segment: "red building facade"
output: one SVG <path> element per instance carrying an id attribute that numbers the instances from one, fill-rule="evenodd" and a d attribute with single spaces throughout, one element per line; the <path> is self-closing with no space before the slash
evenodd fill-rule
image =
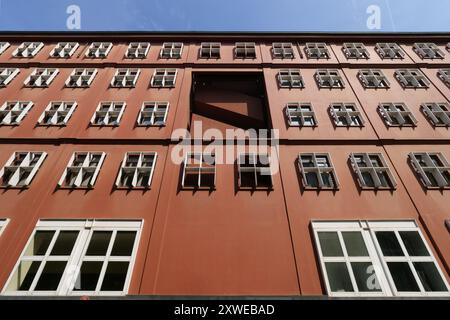
<path id="1" fill-rule="evenodd" d="M 449 35 L 198 34 L 3 34 L 1 43 L 0 172 L 0 286 L 2 295 L 171 295 L 358 296 L 449 296 L 450 266 L 450 43 Z M 171 136 L 179 128 L 194 135 L 214 128 L 216 134 L 253 128 L 278 130 L 278 148 L 269 150 L 270 161 L 277 159 L 276 168 L 269 176 L 263 163 L 252 161 L 248 146 L 243 153 L 237 146 L 241 138 L 215 140 L 218 146 L 228 141 L 235 156 L 230 162 L 219 161 L 217 147 L 215 164 L 204 160 L 210 153 L 211 139 L 200 135 L 200 149 L 180 163 L 173 161 L 180 141 Z M 195 122 L 200 123 L 204 131 L 196 132 Z"/>

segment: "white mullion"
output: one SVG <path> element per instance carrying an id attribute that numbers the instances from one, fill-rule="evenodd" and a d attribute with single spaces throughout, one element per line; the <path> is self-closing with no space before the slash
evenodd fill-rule
<path id="1" fill-rule="evenodd" d="M 198 172 L 198 179 L 197 184 L 199 188 L 201 187 L 201 183 L 202 169 L 203 153 L 204 152 L 200 152 L 199 155 L 200 155 L 199 160 L 199 167 L 197 168 Z"/>
<path id="2" fill-rule="evenodd" d="M 343 241 L 342 230 L 338 230 L 337 233 L 340 244 L 343 254 L 344 261 L 347 268 L 347 271 L 349 275 L 353 289 L 353 293 L 357 295 L 359 294 L 359 290 L 357 286 L 356 280 L 354 276 L 350 261 L 348 255 L 344 240 Z"/>

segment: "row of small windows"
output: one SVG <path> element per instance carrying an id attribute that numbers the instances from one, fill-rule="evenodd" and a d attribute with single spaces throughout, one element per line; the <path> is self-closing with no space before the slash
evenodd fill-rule
<path id="1" fill-rule="evenodd" d="M 450 289 L 440 268 L 418 225 L 413 220 L 393 221 L 386 220 L 370 221 L 340 221 L 312 221 L 311 224 L 316 252 L 328 296 L 448 296 Z M 142 221 L 136 220 L 71 220 L 39 220 L 1 294 L 8 295 L 122 295 L 127 294 L 142 229 Z M 0 229 L 6 225 L 5 220 L 0 220 Z"/>
<path id="2" fill-rule="evenodd" d="M 350 153 L 349 162 L 361 189 L 395 189 L 397 184 L 395 179 L 386 161 L 381 153 Z M 326 153 L 300 153 L 297 161 L 302 180 L 303 189 L 326 190 L 339 190 L 339 182 L 330 155 Z M 93 188 L 106 156 L 105 152 L 74 152 L 69 161 L 65 170 L 58 183 L 60 188 Z M 124 157 L 115 184 L 116 188 L 150 188 L 157 157 L 157 152 L 127 152 Z M 0 172 L 0 185 L 5 188 L 21 188 L 29 186 L 46 157 L 46 152 L 14 152 Z M 411 152 L 408 157 L 411 164 L 425 188 L 450 188 L 450 165 L 442 153 L 436 152 Z M 187 153 L 183 162 L 181 184 L 183 188 L 203 188 L 214 189 L 216 184 L 216 161 L 214 153 Z M 270 164 L 270 158 L 267 154 L 241 153 L 237 159 L 238 181 L 239 188 L 244 189 L 273 188 Z"/>
<path id="3" fill-rule="evenodd" d="M 431 84 L 424 74 L 418 69 L 400 69 L 395 71 L 394 76 L 403 88 L 428 88 Z M 377 69 L 363 69 L 358 72 L 357 77 L 365 88 L 390 88 L 390 83 L 381 70 Z M 24 82 L 25 86 L 30 87 L 47 88 L 60 71 L 55 68 L 36 68 Z M 345 83 L 338 69 L 318 69 L 314 76 L 317 83 L 320 88 L 345 88 Z M 116 70 L 115 74 L 111 81 L 110 86 L 116 88 L 131 88 L 135 87 L 140 74 L 140 68 L 121 68 Z M 93 68 L 75 68 L 66 81 L 66 87 L 77 88 L 88 88 L 97 74 L 97 69 Z M 278 72 L 277 78 L 280 88 L 304 88 L 305 84 L 300 69 L 283 69 Z M 154 70 L 150 83 L 151 87 L 174 88 L 177 75 L 177 69 L 171 68 L 167 69 L 162 68 Z M 0 87 L 6 87 L 21 71 L 17 68 L 0 68 Z M 446 85 L 450 87 L 450 69 L 440 69 L 437 73 L 438 78 L 442 80 Z"/>
<path id="4" fill-rule="evenodd" d="M 378 104 L 378 111 L 387 126 L 392 127 L 396 127 L 417 126 L 418 121 L 405 103 L 397 103 L 387 102 Z M 329 107 L 329 112 L 335 126 L 340 127 L 363 127 L 365 122 L 361 113 L 355 103 L 332 103 Z M 285 111 L 286 119 L 289 126 L 300 127 L 314 127 L 318 125 L 318 121 L 315 115 L 315 112 L 311 103 L 290 102 L 286 104 Z M 434 127 L 446 127 L 450 126 L 450 104 L 445 102 L 440 103 L 423 103 L 420 109 Z"/>
<path id="5" fill-rule="evenodd" d="M 405 103 L 397 103 L 387 102 L 378 104 L 378 112 L 387 125 L 393 127 L 416 126 L 418 122 L 413 114 Z M 49 126 L 65 126 L 77 108 L 77 103 L 73 101 L 51 101 L 38 119 L 38 125 Z M 363 127 L 365 122 L 363 116 L 355 103 L 332 103 L 329 107 L 329 114 L 337 127 Z M 92 126 L 118 126 L 125 111 L 126 103 L 122 101 L 104 101 L 99 104 L 90 121 Z M 137 120 L 137 126 L 165 126 L 170 103 L 166 101 L 147 101 L 142 104 Z M 311 103 L 290 102 L 286 104 L 285 109 L 286 120 L 290 126 L 307 127 L 314 127 L 318 125 L 318 121 Z M 19 125 L 32 108 L 34 104 L 30 101 L 7 101 L 0 108 L 0 125 Z M 430 122 L 437 127 L 450 126 L 450 103 L 425 103 L 421 104 L 421 110 Z"/>
<path id="6" fill-rule="evenodd" d="M 66 125 L 77 107 L 77 103 L 73 101 L 51 101 L 38 119 L 38 125 L 49 126 L 62 126 Z M 104 101 L 99 104 L 91 119 L 91 125 L 96 126 L 118 126 L 120 122 L 126 107 L 126 103 L 122 101 Z M 169 102 L 161 101 L 147 101 L 143 103 L 137 118 L 137 126 L 165 126 L 169 107 Z M 19 125 L 26 115 L 33 107 L 32 101 L 7 101 L 0 108 L 0 125 Z"/>
<path id="7" fill-rule="evenodd" d="M 413 50 L 422 59 L 444 59 L 445 53 L 434 43 L 414 43 Z M 375 50 L 382 59 L 403 59 L 406 55 L 397 43 L 376 43 Z M 363 43 L 343 43 L 342 50 L 347 59 L 369 59 L 371 55 Z M 304 49 L 307 57 L 311 59 L 330 59 L 331 56 L 326 43 L 306 43 Z M 13 52 L 13 56 L 19 58 L 27 58 L 34 57 L 44 46 L 44 42 L 24 42 Z M 54 58 L 68 58 L 72 56 L 79 47 L 79 43 L 75 42 L 60 42 L 50 51 L 50 56 Z M 274 58 L 287 59 L 295 59 L 294 46 L 291 42 L 278 42 L 272 44 L 272 54 Z M 106 58 L 114 45 L 110 42 L 92 42 L 85 55 L 90 58 Z M 162 45 L 159 54 L 160 58 L 176 59 L 181 58 L 183 47 L 183 42 L 167 42 Z M 125 54 L 125 58 L 146 58 L 150 48 L 150 42 L 131 42 L 128 47 Z M 235 42 L 234 54 L 236 58 L 256 58 L 256 44 L 253 42 Z M 200 44 L 199 54 L 200 58 L 220 58 L 221 43 L 217 42 L 204 42 Z M 0 42 L 0 55 L 11 45 L 7 42 Z M 446 47 L 450 52 L 450 42 Z"/>

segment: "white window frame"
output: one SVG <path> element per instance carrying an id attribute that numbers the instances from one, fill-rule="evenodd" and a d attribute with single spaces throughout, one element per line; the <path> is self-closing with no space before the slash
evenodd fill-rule
<path id="1" fill-rule="evenodd" d="M 308 59 L 330 59 L 330 54 L 327 46 L 326 43 L 306 43 L 304 48 L 306 55 Z"/>
<path id="2" fill-rule="evenodd" d="M 106 156 L 106 152 L 84 151 L 75 151 L 72 155 L 57 185 L 61 188 L 75 189 L 76 188 L 82 189 L 93 188 L 100 171 L 103 163 Z M 76 175 L 73 185 L 67 185 L 65 182 L 66 176 L 73 171 Z M 92 175 L 87 185 L 82 187 L 83 173 L 91 171 Z M 86 155 L 84 160 L 81 166 L 73 166 L 75 158 L 79 155 Z M 95 166 L 90 166 L 91 157 L 95 155 L 100 155 L 99 163 Z"/>
<path id="3" fill-rule="evenodd" d="M 4 53 L 10 46 L 10 44 L 11 43 L 7 42 L 2 41 L 1 43 L 0 41 L 0 55 Z"/>
<path id="4" fill-rule="evenodd" d="M 134 88 L 139 77 L 141 70 L 138 68 L 119 68 L 121 69 L 117 69 L 111 81 L 111 87 L 118 88 Z"/>
<path id="5" fill-rule="evenodd" d="M 30 58 L 36 56 L 37 53 L 44 47 L 44 43 L 42 42 L 23 42 L 16 48 L 12 54 L 14 58 Z"/>
<path id="6" fill-rule="evenodd" d="M 278 82 L 278 86 L 281 88 L 304 88 L 305 86 L 303 78 L 300 69 L 280 69 L 277 75 Z"/>
<path id="7" fill-rule="evenodd" d="M 128 292 L 139 247 L 143 224 L 143 220 L 100 220 L 90 219 L 88 220 L 39 220 L 20 256 L 3 289 L 1 294 L 5 296 L 119 296 L 125 296 Z M 60 280 L 56 291 L 33 291 L 41 275 L 47 261 L 67 261 L 66 265 Z M 73 289 L 76 283 L 83 261 L 98 261 L 103 262 L 102 269 L 98 279 L 97 286 L 95 291 L 74 291 Z M 122 291 L 100 291 L 109 261 L 120 261 L 129 262 L 128 268 Z M 7 291 L 17 269 L 22 261 L 42 261 L 28 291 Z M 79 233 L 71 252 L 70 256 L 50 256 L 50 253 L 61 231 L 78 231 Z M 121 231 L 134 231 L 136 234 L 131 255 L 129 256 L 110 256 L 111 252 L 117 233 Z M 112 233 L 108 247 L 106 256 L 86 256 L 86 252 L 89 246 L 93 233 L 97 231 L 111 231 Z M 55 232 L 49 245 L 46 254 L 42 256 L 25 256 L 27 248 L 33 240 L 37 231 L 53 231 Z"/>
<path id="8" fill-rule="evenodd" d="M 144 101 L 137 119 L 137 126 L 147 127 L 150 126 L 165 126 L 166 124 L 169 107 L 169 102 L 165 101 Z M 143 117 L 150 117 L 150 124 L 143 124 Z M 155 117 L 163 117 L 163 121 L 161 123 L 155 122 Z M 154 110 L 150 111 L 146 111 L 146 107 L 152 106 Z"/>
<path id="9" fill-rule="evenodd" d="M 342 47 L 342 50 L 347 59 L 369 59 L 370 55 L 363 43 L 344 43 Z"/>
<path id="10" fill-rule="evenodd" d="M 358 71 L 358 77 L 362 84 L 363 84 L 364 88 L 387 89 L 390 87 L 390 83 L 387 78 L 384 74 L 380 69 L 362 69 Z"/>
<path id="11" fill-rule="evenodd" d="M 364 127 L 365 122 L 361 112 L 355 103 L 331 103 L 329 107 L 329 111 L 334 123 L 338 127 Z M 347 123 L 345 124 L 340 122 L 340 117 L 345 117 Z M 357 118 L 358 123 L 354 124 L 353 118 Z M 336 110 L 337 107 L 340 110 Z"/>
<path id="12" fill-rule="evenodd" d="M 314 109 L 311 103 L 297 102 L 288 102 L 285 107 L 285 113 L 289 126 L 294 127 L 314 127 L 318 126 L 318 122 L 315 113 Z M 306 124 L 305 118 L 310 118 L 314 121 L 312 125 Z M 294 121 L 294 118 L 297 118 L 301 121 Z M 302 110 L 307 108 L 310 110 Z"/>
<path id="13" fill-rule="evenodd" d="M 5 101 L 0 108 L 0 116 L 2 116 L 0 123 L 0 125 L 19 125 L 34 105 L 32 101 Z M 15 121 L 12 121 L 13 114 L 17 115 Z"/>
<path id="14" fill-rule="evenodd" d="M 151 46 L 149 42 L 130 42 L 129 45 L 125 54 L 125 57 L 129 59 L 144 59 L 146 58 Z"/>
<path id="15" fill-rule="evenodd" d="M 450 103 L 445 102 L 439 103 L 430 102 L 421 104 L 421 109 L 431 123 L 436 127 L 450 127 Z"/>
<path id="16" fill-rule="evenodd" d="M 38 120 L 38 124 L 44 126 L 65 126 L 69 120 L 73 113 L 77 107 L 77 102 L 73 101 L 51 101 L 47 106 L 43 113 L 41 115 Z M 43 122 L 48 113 L 52 116 L 49 123 L 45 123 Z M 64 117 L 62 122 L 58 122 L 59 115 L 63 115 Z M 55 108 L 56 105 L 56 110 Z"/>
<path id="17" fill-rule="evenodd" d="M 419 227 L 414 220 L 406 220 L 400 221 L 396 220 L 372 221 L 318 221 L 316 220 L 311 222 L 315 240 L 316 251 L 320 262 L 322 274 L 326 287 L 327 292 L 329 296 L 353 297 L 356 296 L 383 296 L 424 297 L 449 296 L 449 292 L 450 288 L 442 271 Z M 369 262 L 373 265 L 376 276 L 382 292 L 332 292 L 330 286 L 325 266 L 326 261 L 335 262 L 346 262 L 353 288 L 357 290 L 357 286 L 350 264 L 351 261 L 360 262 Z M 412 264 L 414 261 L 421 262 L 433 262 L 442 280 L 447 288 L 447 292 L 425 292 L 421 282 Z M 387 265 L 389 261 L 398 262 L 407 262 L 421 291 L 422 292 L 398 292 L 390 272 Z M 376 236 L 377 231 L 384 231 L 395 232 L 399 244 L 404 254 L 404 257 L 384 257 Z M 342 257 L 323 257 L 318 232 L 337 232 L 344 256 Z M 342 236 L 341 232 L 360 232 L 369 255 L 366 257 L 349 257 Z M 410 257 L 398 232 L 400 231 L 410 231 L 417 232 L 430 256 L 418 256 Z"/>
<path id="18" fill-rule="evenodd" d="M 49 55 L 53 58 L 70 58 L 75 52 L 78 48 L 80 43 L 76 42 L 59 42 L 52 50 Z"/>
<path id="19" fill-rule="evenodd" d="M 183 189 L 215 189 L 216 183 L 216 170 L 215 155 L 214 153 L 194 152 L 187 152 L 184 159 L 183 163 L 183 167 L 181 185 Z M 198 175 L 197 185 L 191 186 L 185 185 L 185 179 L 187 173 L 193 173 Z M 214 175 L 213 185 L 208 185 L 202 184 L 202 174 L 210 174 L 213 173 Z M 199 163 L 195 164 L 190 163 L 189 159 L 192 159 L 192 156 L 198 162 Z M 210 163 L 212 159 L 213 163 Z M 208 166 L 203 166 L 206 164 Z"/>
<path id="20" fill-rule="evenodd" d="M 382 59 L 404 59 L 405 55 L 405 54 L 401 48 L 397 43 L 377 43 L 375 47 L 375 50 L 379 55 Z"/>
<path id="21" fill-rule="evenodd" d="M 277 42 L 272 44 L 272 53 L 274 58 L 281 59 L 293 59 L 295 58 L 294 47 L 292 43 L 290 42 Z"/>
<path id="22" fill-rule="evenodd" d="M 408 156 L 411 164 L 414 170 L 418 175 L 424 187 L 428 189 L 450 189 L 450 179 L 448 182 L 444 177 L 443 171 L 444 172 L 450 173 L 450 165 L 445 156 L 440 152 L 411 152 Z M 441 162 L 442 166 L 437 165 L 431 158 L 431 156 L 437 157 L 440 162 Z M 426 172 L 430 173 L 436 181 L 437 185 L 433 184 L 426 173 Z M 416 157 L 421 157 L 425 163 L 423 166 Z"/>
<path id="23" fill-rule="evenodd" d="M 1 218 L 0 221 L 0 237 L 6 228 L 9 222 L 9 219 Z"/>
<path id="24" fill-rule="evenodd" d="M 356 153 L 351 153 L 349 157 L 351 166 L 355 175 L 356 175 L 359 185 L 362 190 L 395 190 L 397 185 L 395 178 L 384 157 L 382 153 L 367 153 L 360 152 Z M 363 172 L 369 172 L 374 183 L 373 187 L 366 184 L 363 177 Z M 388 177 L 388 186 L 383 186 L 379 177 L 378 174 L 379 171 L 386 173 Z M 374 166 L 370 158 L 370 156 L 378 157 L 382 165 L 380 166 Z M 365 167 L 359 166 L 356 160 L 356 156 L 362 156 L 366 165 Z"/>
<path id="25" fill-rule="evenodd" d="M 71 73 L 67 79 L 65 83 L 66 88 L 67 87 L 74 88 L 89 88 L 98 72 L 99 71 L 95 68 L 75 68 Z M 73 83 L 75 84 L 70 84 Z"/>
<path id="26" fill-rule="evenodd" d="M 126 108 L 126 102 L 122 101 L 103 101 L 98 104 L 98 106 L 91 119 L 91 126 L 119 126 L 122 117 Z M 111 113 L 118 115 L 115 121 L 111 123 L 110 122 Z M 96 120 L 98 116 L 103 116 L 103 120 L 101 123 L 97 123 Z M 108 110 L 103 112 L 102 108 L 104 106 L 108 106 Z M 120 111 L 118 111 L 114 108 L 119 105 L 121 105 Z"/>
<path id="27" fill-rule="evenodd" d="M 441 81 L 445 83 L 449 88 L 450 86 L 450 69 L 440 69 L 438 72 L 438 76 Z"/>
<path id="28" fill-rule="evenodd" d="M 430 82 L 422 72 L 418 69 L 399 69 L 395 71 L 395 77 L 404 89 L 411 88 L 422 88 L 426 89 L 430 86 Z"/>
<path id="29" fill-rule="evenodd" d="M 305 190 L 339 190 L 339 183 L 338 179 L 331 157 L 330 153 L 299 153 L 297 161 L 297 164 L 302 177 L 302 183 Z M 318 187 L 308 184 L 307 173 L 313 173 L 317 176 Z M 327 173 L 331 175 L 333 182 L 333 186 L 327 186 L 323 180 L 322 173 Z M 302 157 L 310 157 L 314 165 L 313 167 L 307 167 L 303 165 Z M 324 166 L 316 160 L 319 157 L 325 158 L 329 166 Z"/>
<path id="30" fill-rule="evenodd" d="M 164 42 L 161 47 L 160 51 L 159 58 L 164 59 L 181 59 L 184 46 L 185 45 L 181 42 Z"/>
<path id="31" fill-rule="evenodd" d="M 92 42 L 88 48 L 85 54 L 86 57 L 89 58 L 98 59 L 102 59 L 106 58 L 112 49 L 113 45 L 112 42 Z"/>
<path id="32" fill-rule="evenodd" d="M 0 68 L 0 87 L 5 87 L 20 73 L 20 69 L 18 68 Z"/>
<path id="33" fill-rule="evenodd" d="M 256 59 L 257 56 L 256 51 L 256 43 L 254 42 L 236 42 L 235 44 L 234 55 L 236 59 Z"/>
<path id="34" fill-rule="evenodd" d="M 413 47 L 413 51 L 422 59 L 444 59 L 445 55 L 445 53 L 441 50 L 439 48 L 435 43 L 414 43 Z"/>
<path id="35" fill-rule="evenodd" d="M 199 54 L 200 58 L 209 59 L 220 59 L 221 55 L 221 43 L 219 42 L 202 42 L 200 48 Z"/>
<path id="36" fill-rule="evenodd" d="M 158 155 L 157 152 L 129 152 L 125 153 L 115 184 L 118 189 L 149 189 L 151 186 L 152 180 L 156 165 Z M 147 185 L 138 186 L 137 184 L 140 172 L 145 172 L 149 173 L 149 177 Z M 130 174 L 131 172 L 133 175 L 132 182 L 132 186 L 130 187 L 121 184 L 121 179 L 124 174 Z M 136 166 L 127 167 L 126 165 L 128 157 L 128 156 L 132 155 L 138 156 L 138 161 Z M 153 157 L 152 163 L 151 167 L 144 167 L 143 162 L 144 156 L 148 156 Z"/>
<path id="37" fill-rule="evenodd" d="M 315 74 L 315 78 L 320 89 L 321 88 L 325 88 L 334 89 L 336 88 L 341 89 L 345 88 L 345 82 L 338 69 L 317 69 L 316 73 Z"/>
<path id="38" fill-rule="evenodd" d="M 55 68 L 35 68 L 32 73 L 28 76 L 24 82 L 24 83 L 26 87 L 45 88 L 49 86 L 57 75 L 59 74 L 59 69 Z"/>
<path id="39" fill-rule="evenodd" d="M 417 120 L 412 112 L 405 103 L 401 102 L 394 103 L 390 102 L 383 102 L 378 105 L 378 111 L 383 119 L 386 125 L 393 127 L 404 127 L 408 126 L 413 127 L 417 126 L 418 121 Z M 395 118 L 398 121 L 395 123 L 391 120 Z M 404 119 L 409 118 L 410 122 L 408 122 Z"/>
<path id="40" fill-rule="evenodd" d="M 270 190 L 273 189 L 273 182 L 271 166 L 271 158 L 268 154 L 264 153 L 254 153 L 248 152 L 246 153 L 240 153 L 237 158 L 238 178 L 238 185 L 240 189 L 249 189 L 253 190 L 258 189 Z M 242 185 L 242 173 L 247 173 L 249 172 L 254 174 L 254 182 L 253 186 L 248 187 Z M 269 176 L 270 181 L 270 185 L 258 185 L 258 174 L 265 175 Z M 259 158 L 263 157 L 267 159 L 269 163 L 260 163 Z M 251 158 L 250 163 L 245 163 L 245 158 L 247 157 Z M 258 164 L 262 164 L 259 167 Z"/>
<path id="41" fill-rule="evenodd" d="M 6 185 L 2 185 L 1 188 L 27 188 L 31 183 L 47 156 L 47 153 L 42 151 L 15 151 L 7 161 L 0 171 L 0 177 L 4 178 L 3 177 L 7 171 L 13 172 L 10 177 Z M 23 184 L 24 185 L 18 185 L 21 175 L 24 171 L 29 173 Z M 14 164 L 15 159 L 21 154 L 26 154 L 25 156 L 19 164 Z M 38 157 L 37 161 L 31 166 L 31 161 L 35 159 L 35 157 Z"/>
<path id="42" fill-rule="evenodd" d="M 155 69 L 151 80 L 151 87 L 160 88 L 171 88 L 175 87 L 176 80 L 178 72 L 178 70 L 174 68 L 157 68 L 159 69 Z M 155 77 L 161 77 L 161 85 L 159 85 L 155 84 Z M 168 77 L 173 77 L 173 83 L 169 84 L 166 84 L 167 80 L 165 79 Z M 169 74 L 174 72 L 174 75 Z M 163 73 L 162 75 L 157 73 Z"/>

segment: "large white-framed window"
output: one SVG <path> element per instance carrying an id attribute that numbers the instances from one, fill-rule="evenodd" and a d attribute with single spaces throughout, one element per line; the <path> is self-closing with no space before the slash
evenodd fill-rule
<path id="1" fill-rule="evenodd" d="M 409 155 L 409 159 L 415 171 L 416 172 L 425 188 L 432 189 L 450 188 L 450 165 L 445 156 L 440 152 L 411 152 Z"/>
<path id="2" fill-rule="evenodd" d="M 9 221 L 9 219 L 1 218 L 0 219 L 0 236 L 1 236 L 7 225 Z"/>
<path id="3" fill-rule="evenodd" d="M 150 188 L 157 159 L 157 152 L 127 152 L 124 157 L 119 173 L 116 180 L 116 187 L 129 189 Z"/>
<path id="4" fill-rule="evenodd" d="M 328 295 L 333 296 L 448 296 L 450 289 L 440 268 L 418 226 L 415 221 L 311 221 L 319 260 Z"/>
<path id="5" fill-rule="evenodd" d="M 214 58 L 219 59 L 220 57 L 221 43 L 217 42 L 202 42 L 201 45 L 199 53 L 200 58 L 207 58 L 205 59 Z"/>
<path id="6" fill-rule="evenodd" d="M 342 49 L 347 59 L 361 59 L 359 58 L 369 59 L 370 55 L 363 43 L 344 43 Z"/>
<path id="7" fill-rule="evenodd" d="M 415 117 L 405 103 L 399 102 L 395 103 L 389 102 L 385 102 L 378 105 L 378 110 L 386 125 L 392 127 L 402 127 L 407 126 L 414 127 L 417 125 L 417 121 Z"/>
<path id="8" fill-rule="evenodd" d="M 35 68 L 28 78 L 27 77 L 24 83 L 26 87 L 37 87 L 41 88 L 48 87 L 59 72 L 59 69 L 53 68 Z"/>
<path id="9" fill-rule="evenodd" d="M 165 101 L 145 101 L 142 106 L 140 112 L 138 116 L 137 123 L 138 126 L 164 126 L 166 123 L 167 116 L 169 108 L 169 102 Z"/>
<path id="10" fill-rule="evenodd" d="M 8 42 L 0 42 L 0 55 L 4 53 L 2 52 L 4 52 L 10 47 L 10 43 Z"/>
<path id="11" fill-rule="evenodd" d="M 416 43 L 413 45 L 413 49 L 421 59 L 444 59 L 445 53 L 441 50 L 439 48 L 435 43 Z"/>
<path id="12" fill-rule="evenodd" d="M 335 126 L 340 127 L 364 127 L 364 120 L 362 115 L 355 103 L 332 103 L 329 108 L 330 114 L 334 122 Z"/>
<path id="13" fill-rule="evenodd" d="M 24 188 L 30 185 L 33 179 L 47 156 L 47 152 L 33 151 L 17 151 L 12 154 L 0 171 L 0 186 L 8 188 Z"/>
<path id="14" fill-rule="evenodd" d="M 250 58 L 255 59 L 256 57 L 256 44 L 253 42 L 236 42 L 234 52 L 235 54 L 235 58 L 240 58 L 245 59 Z"/>
<path id="15" fill-rule="evenodd" d="M 449 87 L 450 87 L 450 69 L 440 69 L 437 74 L 439 78 L 442 81 Z"/>
<path id="16" fill-rule="evenodd" d="M 337 69 L 318 69 L 315 74 L 315 78 L 320 89 L 321 88 L 327 88 L 331 89 L 336 88 L 341 88 L 341 89 L 345 87 L 345 85 L 344 81 L 339 72 Z"/>
<path id="17" fill-rule="evenodd" d="M 77 103 L 73 101 L 51 101 L 46 108 L 38 120 L 38 124 L 45 126 L 62 126 L 66 125 L 68 121 L 77 107 Z"/>
<path id="18" fill-rule="evenodd" d="M 126 103 L 122 101 L 108 101 L 106 102 L 100 102 L 91 120 L 91 125 L 96 126 L 118 126 L 123 115 L 124 111 L 126 107 Z"/>
<path id="19" fill-rule="evenodd" d="M 298 164 L 300 172 L 302 176 L 302 181 L 304 189 L 325 190 L 338 190 L 339 184 L 330 155 L 327 153 L 300 153 L 298 157 Z"/>
<path id="20" fill-rule="evenodd" d="M 273 189 L 272 174 L 270 164 L 270 156 L 265 153 L 240 153 L 237 158 L 238 174 L 238 185 L 240 189 Z"/>
<path id="21" fill-rule="evenodd" d="M 289 42 L 287 43 L 273 43 L 272 46 L 272 54 L 274 58 L 284 59 L 287 58 L 291 59 L 295 58 L 293 44 Z"/>
<path id="22" fill-rule="evenodd" d="M 384 74 L 380 69 L 363 69 L 358 71 L 358 77 L 362 84 L 363 84 L 364 88 L 383 88 L 387 89 L 391 86 L 388 80 Z"/>
<path id="23" fill-rule="evenodd" d="M 425 103 L 421 104 L 421 109 L 431 123 L 436 127 L 446 127 L 450 126 L 450 103 L 444 102 L 440 103 L 436 103 Z"/>
<path id="24" fill-rule="evenodd" d="M 117 296 L 127 294 L 138 248 L 143 221 L 139 220 L 39 220 L 3 290 L 2 295 L 37 296 L 41 295 L 62 296 L 102 295 Z"/>
<path id="25" fill-rule="evenodd" d="M 57 58 L 70 58 L 75 52 L 78 48 L 80 43 L 76 42 L 59 42 L 52 50 L 50 53 L 50 57 Z"/>
<path id="26" fill-rule="evenodd" d="M 280 88 L 304 88 L 304 82 L 301 74 L 300 69 L 280 69 L 277 75 L 278 83 L 278 84 Z"/>
<path id="27" fill-rule="evenodd" d="M 155 69 L 151 81 L 151 86 L 153 87 L 157 87 L 162 88 L 164 87 L 171 88 L 175 86 L 175 84 L 177 73 L 177 69 Z"/>
<path id="28" fill-rule="evenodd" d="M 86 88 L 90 86 L 98 71 L 94 68 L 75 68 L 72 72 L 68 78 L 65 83 L 66 87 L 79 88 Z"/>
<path id="29" fill-rule="evenodd" d="M 375 50 L 379 55 L 382 59 L 403 59 L 405 55 L 403 51 L 398 44 L 394 43 L 377 43 L 375 47 Z"/>
<path id="30" fill-rule="evenodd" d="M 138 78 L 140 74 L 140 69 L 136 68 L 130 68 L 128 69 L 124 68 L 120 68 L 122 69 L 117 69 L 115 74 L 111 82 L 111 87 L 122 88 L 131 88 L 135 87 Z"/>
<path id="31" fill-rule="evenodd" d="M 127 57 L 125 58 L 136 59 L 142 59 L 146 58 L 150 48 L 150 43 L 148 42 L 130 42 L 125 55 Z"/>
<path id="32" fill-rule="evenodd" d="M 20 70 L 21 69 L 15 68 L 0 68 L 0 87 L 4 87 L 7 85 L 19 74 Z"/>
<path id="33" fill-rule="evenodd" d="M 402 86 L 404 88 L 428 88 L 430 84 L 430 83 L 424 74 L 418 69 L 400 69 L 395 71 L 395 77 Z"/>
<path id="34" fill-rule="evenodd" d="M 59 186 L 65 188 L 93 188 L 107 153 L 101 152 L 74 152 L 70 159 L 66 168 L 58 183 Z"/>
<path id="35" fill-rule="evenodd" d="M 189 189 L 214 189 L 216 180 L 216 172 L 215 153 L 190 152 L 185 154 L 185 158 L 183 164 L 183 168 L 181 184 L 182 188 Z"/>
<path id="36" fill-rule="evenodd" d="M 306 55 L 308 59 L 328 59 L 331 57 L 330 56 L 326 43 L 306 43 L 304 48 Z"/>
<path id="37" fill-rule="evenodd" d="M 6 101 L 0 108 L 0 125 L 19 125 L 24 118 L 33 106 L 33 102 L 29 101 Z"/>
<path id="38" fill-rule="evenodd" d="M 350 163 L 357 178 L 359 185 L 362 189 L 396 189 L 396 181 L 384 157 L 381 153 L 351 153 L 349 157 L 350 159 Z"/>
<path id="39" fill-rule="evenodd" d="M 177 59 L 181 58 L 183 47 L 183 43 L 179 42 L 164 42 L 162 46 L 160 52 L 160 58 L 173 59 Z"/>
<path id="40" fill-rule="evenodd" d="M 44 47 L 44 43 L 42 42 L 23 42 L 14 51 L 12 55 L 17 58 L 29 58 L 33 57 Z"/>
<path id="41" fill-rule="evenodd" d="M 289 126 L 308 127 L 313 127 L 317 126 L 318 122 L 316 118 L 314 110 L 311 103 L 290 102 L 286 104 L 285 109 L 285 113 L 287 121 Z"/>
<path id="42" fill-rule="evenodd" d="M 90 58 L 94 58 L 101 59 L 106 58 L 111 50 L 113 45 L 111 42 L 93 42 L 89 47 L 86 52 L 86 57 Z"/>

